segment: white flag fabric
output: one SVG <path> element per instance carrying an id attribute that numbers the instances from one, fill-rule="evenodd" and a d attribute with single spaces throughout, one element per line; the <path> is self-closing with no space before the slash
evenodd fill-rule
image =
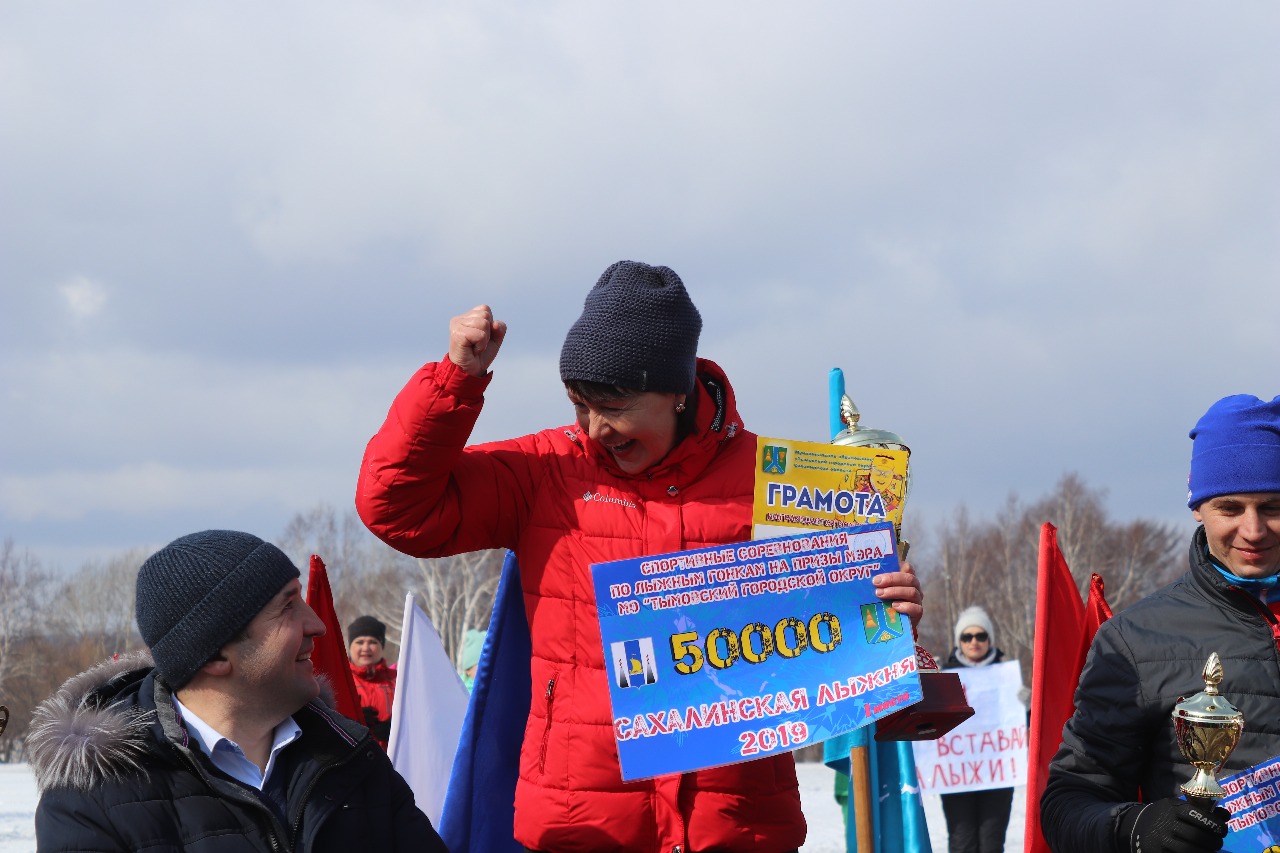
<path id="1" fill-rule="evenodd" d="M 415 603 L 411 592 L 406 597 L 388 751 L 394 767 L 405 779 L 413 791 L 417 805 L 438 828 L 455 754 L 470 696 L 447 655 L 432 622 Z"/>

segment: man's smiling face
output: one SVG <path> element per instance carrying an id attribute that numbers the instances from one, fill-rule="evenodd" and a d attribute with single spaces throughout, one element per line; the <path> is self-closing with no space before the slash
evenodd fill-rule
<path id="1" fill-rule="evenodd" d="M 282 718 L 295 712 L 319 695 L 319 686 L 315 677 L 311 657 L 315 638 L 325 634 L 324 624 L 302 597 L 300 581 L 293 578 L 259 612 L 245 630 L 242 638 L 227 645 L 225 654 L 239 680 L 239 687 L 265 703 L 279 706 Z"/>
<path id="2" fill-rule="evenodd" d="M 1209 498 L 1192 511 L 1195 519 L 1204 525 L 1210 553 L 1229 571 L 1241 578 L 1254 579 L 1271 576 L 1280 571 L 1280 493 L 1261 492 L 1225 495 Z"/>

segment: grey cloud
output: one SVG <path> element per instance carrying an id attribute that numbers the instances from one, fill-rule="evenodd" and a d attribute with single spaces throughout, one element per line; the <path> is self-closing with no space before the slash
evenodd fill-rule
<path id="1" fill-rule="evenodd" d="M 783 437 L 822 438 L 827 368 L 841 366 L 868 421 L 909 435 L 918 455 L 913 508 L 995 507 L 1011 489 L 1034 497 L 1068 469 L 1109 490 L 1117 514 L 1179 517 L 1190 425 L 1214 398 L 1233 392 L 1275 395 L 1279 199 L 1279 12 L 1267 7 L 1153 3 L 1035 8 L 1011 2 L 911 7 L 821 3 L 804 9 L 726 3 L 626 6 L 318 2 L 274 5 L 82 7 L 8 6 L 0 14 L 0 217 L 0 401 L 0 532 L 51 554 L 166 540 L 215 518 L 273 536 L 291 513 L 319 502 L 348 506 L 361 450 L 399 386 L 420 363 L 443 355 L 448 318 L 484 300 L 513 325 L 475 438 L 500 438 L 569 419 L 554 370 L 561 337 L 599 271 L 620 257 L 670 264 L 682 274 L 707 320 L 702 349 L 730 371 L 751 428 Z M 79 276 L 100 284 L 107 299 L 96 313 L 72 317 L 58 287 Z"/>

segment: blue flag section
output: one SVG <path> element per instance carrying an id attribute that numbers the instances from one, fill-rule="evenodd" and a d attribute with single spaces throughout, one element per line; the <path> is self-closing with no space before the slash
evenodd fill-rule
<path id="1" fill-rule="evenodd" d="M 524 853 L 524 847 L 515 841 L 513 835 L 515 789 L 518 776 L 520 747 L 530 707 L 531 676 L 530 671 L 531 646 L 518 569 L 513 553 L 506 556 L 487 633 L 451 773 L 438 832 L 451 853 Z"/>
<path id="2" fill-rule="evenodd" d="M 1232 813 L 1228 825 L 1229 832 L 1223 842 L 1222 853 L 1273 853 L 1280 850 L 1280 757 L 1276 757 L 1220 781 L 1227 794 L 1218 804 Z"/>
<path id="3" fill-rule="evenodd" d="M 876 853 L 932 853 L 913 751 L 909 742 L 876 742 L 872 737 L 876 725 L 872 724 L 824 742 L 824 762 L 837 771 L 836 790 L 848 788 L 850 773 L 850 750 L 855 747 L 867 748 L 871 756 L 873 831 Z M 845 388 L 844 374 L 840 368 L 831 368 L 828 379 L 830 436 L 834 439 L 846 428 L 841 411 Z M 846 820 L 846 850 L 852 853 L 858 849 L 854 821 Z"/>
<path id="4" fill-rule="evenodd" d="M 868 734 L 873 727 L 869 726 L 824 742 L 824 763 L 848 777 L 850 773 L 850 750 L 856 746 L 871 746 L 871 785 L 874 792 L 875 853 L 933 853 L 921 793 L 916 776 L 911 743 L 903 741 L 882 743 L 871 741 Z M 852 819 L 846 821 L 846 850 L 857 851 L 856 827 Z"/>
<path id="5" fill-rule="evenodd" d="M 877 601 L 872 578 L 899 568 L 893 524 L 888 522 L 593 565 L 592 569 L 605 659 L 611 663 L 610 692 L 623 779 L 628 781 L 744 761 L 826 740 L 921 701 L 911 630 L 897 612 Z"/>

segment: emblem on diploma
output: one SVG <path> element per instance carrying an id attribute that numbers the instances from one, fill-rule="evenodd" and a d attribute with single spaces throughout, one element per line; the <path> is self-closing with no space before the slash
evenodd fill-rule
<path id="1" fill-rule="evenodd" d="M 1219 691 L 1218 686 L 1225 675 L 1218 655 L 1215 651 L 1208 658 L 1202 672 L 1205 690 L 1189 698 L 1180 698 L 1172 712 L 1176 742 L 1182 754 L 1196 769 L 1194 776 L 1180 787 L 1189 800 L 1212 806 L 1226 795 L 1217 780 L 1216 772 L 1236 748 L 1244 726 L 1244 716 Z"/>

